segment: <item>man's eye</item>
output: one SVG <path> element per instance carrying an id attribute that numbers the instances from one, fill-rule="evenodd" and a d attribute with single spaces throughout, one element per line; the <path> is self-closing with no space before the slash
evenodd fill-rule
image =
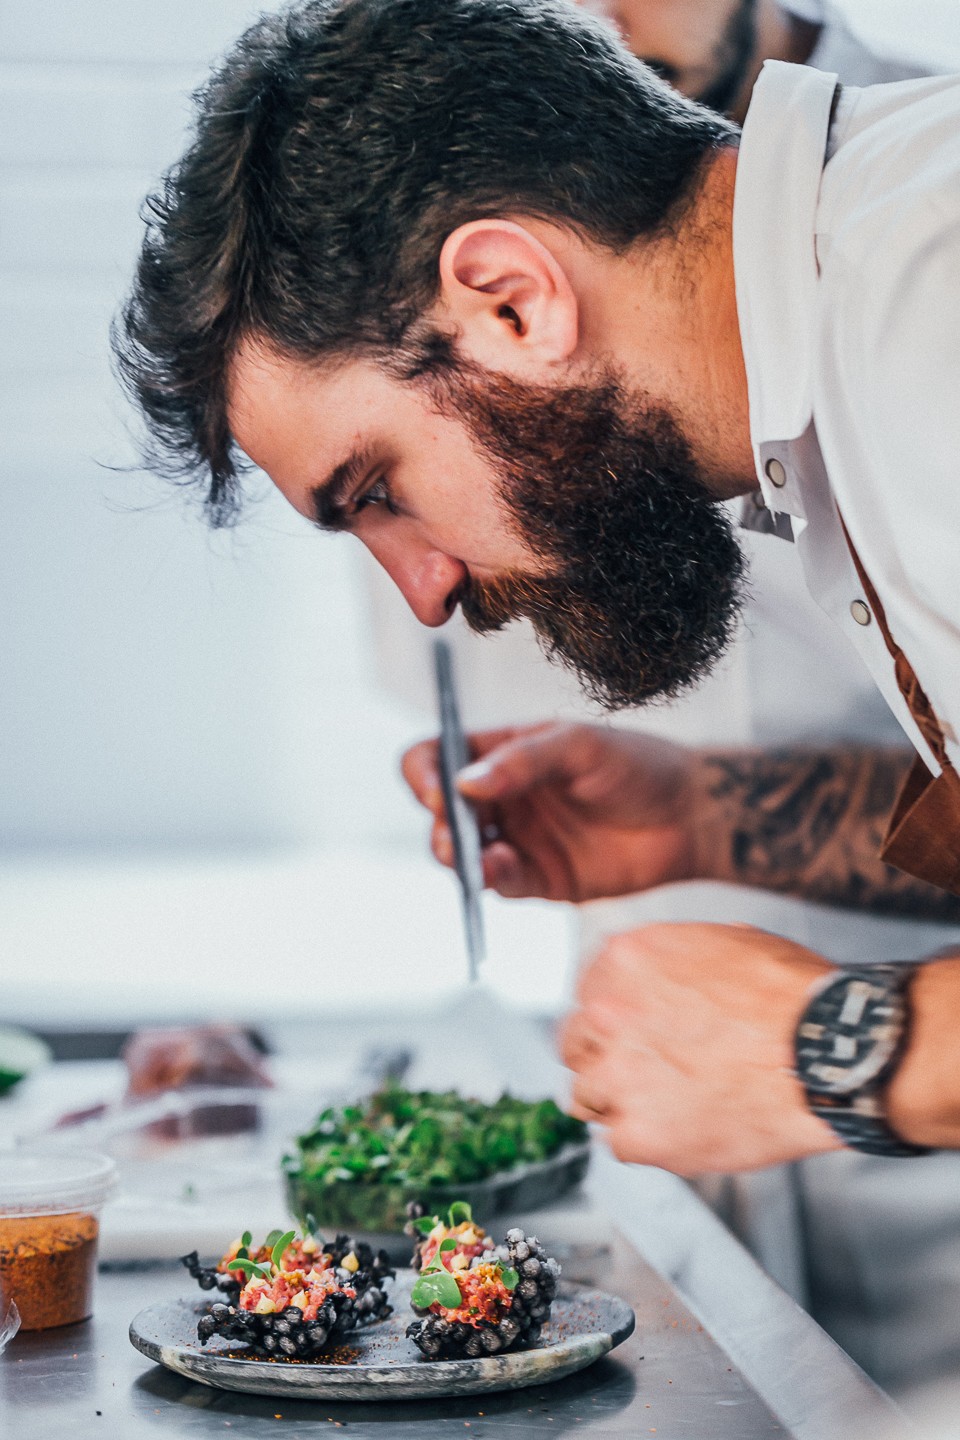
<path id="1" fill-rule="evenodd" d="M 385 478 L 380 478 L 364 492 L 356 497 L 353 503 L 354 513 L 359 513 L 369 506 L 383 506 L 392 514 L 398 514 L 397 510 L 392 499 L 388 483 Z"/>

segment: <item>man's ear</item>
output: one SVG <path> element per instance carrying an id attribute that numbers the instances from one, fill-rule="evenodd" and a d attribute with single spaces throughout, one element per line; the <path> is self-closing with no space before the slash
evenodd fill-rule
<path id="1" fill-rule="evenodd" d="M 487 369 L 511 372 L 534 381 L 538 371 L 570 359 L 578 343 L 579 305 L 568 274 L 550 249 L 522 225 L 508 220 L 484 219 L 463 224 L 448 236 L 440 255 L 441 304 L 459 332 L 459 348 L 469 358 Z"/>

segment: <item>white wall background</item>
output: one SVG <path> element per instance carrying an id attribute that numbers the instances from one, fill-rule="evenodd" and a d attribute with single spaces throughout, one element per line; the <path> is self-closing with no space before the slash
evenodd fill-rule
<path id="1" fill-rule="evenodd" d="M 110 373 L 106 330 L 130 274 L 140 235 L 138 203 L 181 148 L 189 94 L 213 58 L 262 7 L 236 0 L 0 0 L 0 480 L 3 496 L 3 542 L 0 551 L 0 853 L 85 848 L 239 847 L 400 840 L 423 830 L 396 777 L 396 753 L 428 721 L 387 696 L 375 683 L 360 556 L 349 541 L 323 541 L 268 489 L 238 532 L 212 537 L 182 494 L 145 475 L 106 467 L 131 464 L 130 415 Z"/>

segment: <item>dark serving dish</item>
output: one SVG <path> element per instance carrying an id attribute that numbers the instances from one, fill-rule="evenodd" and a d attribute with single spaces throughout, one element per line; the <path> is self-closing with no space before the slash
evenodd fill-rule
<path id="1" fill-rule="evenodd" d="M 548 1160 L 517 1165 L 479 1181 L 449 1185 L 429 1185 L 386 1182 L 370 1183 L 343 1180 L 330 1183 L 287 1172 L 286 1191 L 291 1214 L 323 1233 L 346 1229 L 375 1237 L 380 1244 L 403 1232 L 409 1203 L 420 1202 L 428 1213 L 444 1214 L 458 1199 L 469 1204 L 477 1221 L 484 1225 L 506 1213 L 520 1214 L 546 1206 L 581 1182 L 587 1171 L 590 1153 L 589 1141 L 569 1143 Z"/>

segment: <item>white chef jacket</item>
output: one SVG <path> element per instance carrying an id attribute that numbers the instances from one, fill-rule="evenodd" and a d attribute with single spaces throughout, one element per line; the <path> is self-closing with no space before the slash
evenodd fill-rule
<path id="1" fill-rule="evenodd" d="M 960 76 L 843 91 L 830 132 L 837 76 L 770 61 L 759 78 L 743 132 L 734 204 L 734 267 L 750 404 L 750 422 L 760 487 L 768 508 L 791 517 L 808 588 L 858 652 L 906 733 L 934 773 L 939 769 L 901 697 L 880 627 L 872 617 L 842 533 L 840 514 L 886 611 L 891 631 L 912 665 L 942 724 L 951 758 L 960 763 L 960 308 Z"/>

